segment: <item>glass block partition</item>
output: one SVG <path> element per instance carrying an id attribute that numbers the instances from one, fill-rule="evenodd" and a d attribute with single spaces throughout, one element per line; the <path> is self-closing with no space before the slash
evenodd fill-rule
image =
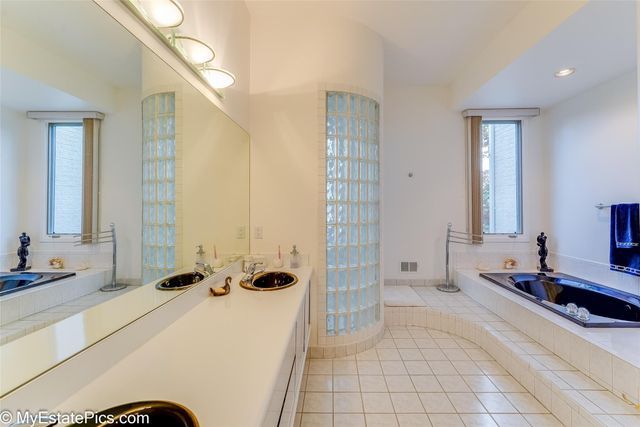
<path id="1" fill-rule="evenodd" d="M 176 267 L 176 156 L 176 137 L 175 92 L 152 94 L 143 100 L 143 237 L 143 284 L 155 280 L 174 271 Z"/>
<path id="2" fill-rule="evenodd" d="M 326 99 L 326 263 L 327 290 L 326 311 L 326 331 L 328 336 L 351 334 L 379 320 L 380 316 L 379 241 L 379 104 L 373 100 L 359 95 L 343 92 L 327 92 Z"/>

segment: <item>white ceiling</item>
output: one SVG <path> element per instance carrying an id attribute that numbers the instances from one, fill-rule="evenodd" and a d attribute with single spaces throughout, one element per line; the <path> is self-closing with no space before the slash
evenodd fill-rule
<path id="1" fill-rule="evenodd" d="M 590 1 L 554 31 L 487 82 L 471 97 L 463 105 L 468 108 L 547 107 L 597 85 L 635 69 L 636 65 L 636 3 L 632 1 L 620 1 L 610 2 Z M 577 70 L 574 75 L 564 78 L 553 77 L 555 70 L 572 66 Z"/>
<path id="2" fill-rule="evenodd" d="M 390 84 L 401 83 L 407 85 L 437 85 L 450 83 L 456 75 L 473 57 L 476 50 L 483 47 L 500 32 L 503 28 L 529 2 L 523 1 L 313 1 L 252 1 L 247 2 L 250 13 L 278 17 L 288 17 L 323 16 L 338 17 L 354 21 L 364 25 L 376 32 L 383 38 L 385 55 L 385 82 Z"/>

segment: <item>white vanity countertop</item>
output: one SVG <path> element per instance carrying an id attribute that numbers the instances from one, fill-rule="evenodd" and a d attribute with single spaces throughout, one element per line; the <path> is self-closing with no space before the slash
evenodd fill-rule
<path id="1" fill-rule="evenodd" d="M 250 291 L 239 287 L 240 273 L 234 276 L 231 293 L 227 296 L 206 298 L 183 316 L 61 404 L 57 409 L 62 411 L 101 410 L 123 403 L 144 400 L 169 400 L 185 405 L 194 412 L 202 426 L 237 427 L 259 426 L 266 412 L 276 380 L 311 274 L 311 267 L 289 270 L 299 277 L 299 283 L 287 289 L 267 292 Z"/>

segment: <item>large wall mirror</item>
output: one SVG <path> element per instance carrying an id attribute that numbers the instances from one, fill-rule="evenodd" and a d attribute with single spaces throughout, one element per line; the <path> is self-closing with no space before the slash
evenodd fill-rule
<path id="1" fill-rule="evenodd" d="M 0 256 L 0 342 L 2 395 L 181 293 L 156 289 L 157 280 L 177 272 L 193 271 L 198 244 L 203 246 L 205 261 L 221 269 L 249 251 L 249 135 L 92 1 L 2 1 L 1 31 Z M 30 353 L 37 347 L 37 357 Z"/>

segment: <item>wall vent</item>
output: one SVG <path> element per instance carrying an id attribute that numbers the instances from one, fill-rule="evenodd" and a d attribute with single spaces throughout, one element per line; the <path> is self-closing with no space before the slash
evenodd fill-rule
<path id="1" fill-rule="evenodd" d="M 417 272 L 418 270 L 418 263 L 414 261 L 402 261 L 400 264 L 400 271 L 403 272 Z"/>

